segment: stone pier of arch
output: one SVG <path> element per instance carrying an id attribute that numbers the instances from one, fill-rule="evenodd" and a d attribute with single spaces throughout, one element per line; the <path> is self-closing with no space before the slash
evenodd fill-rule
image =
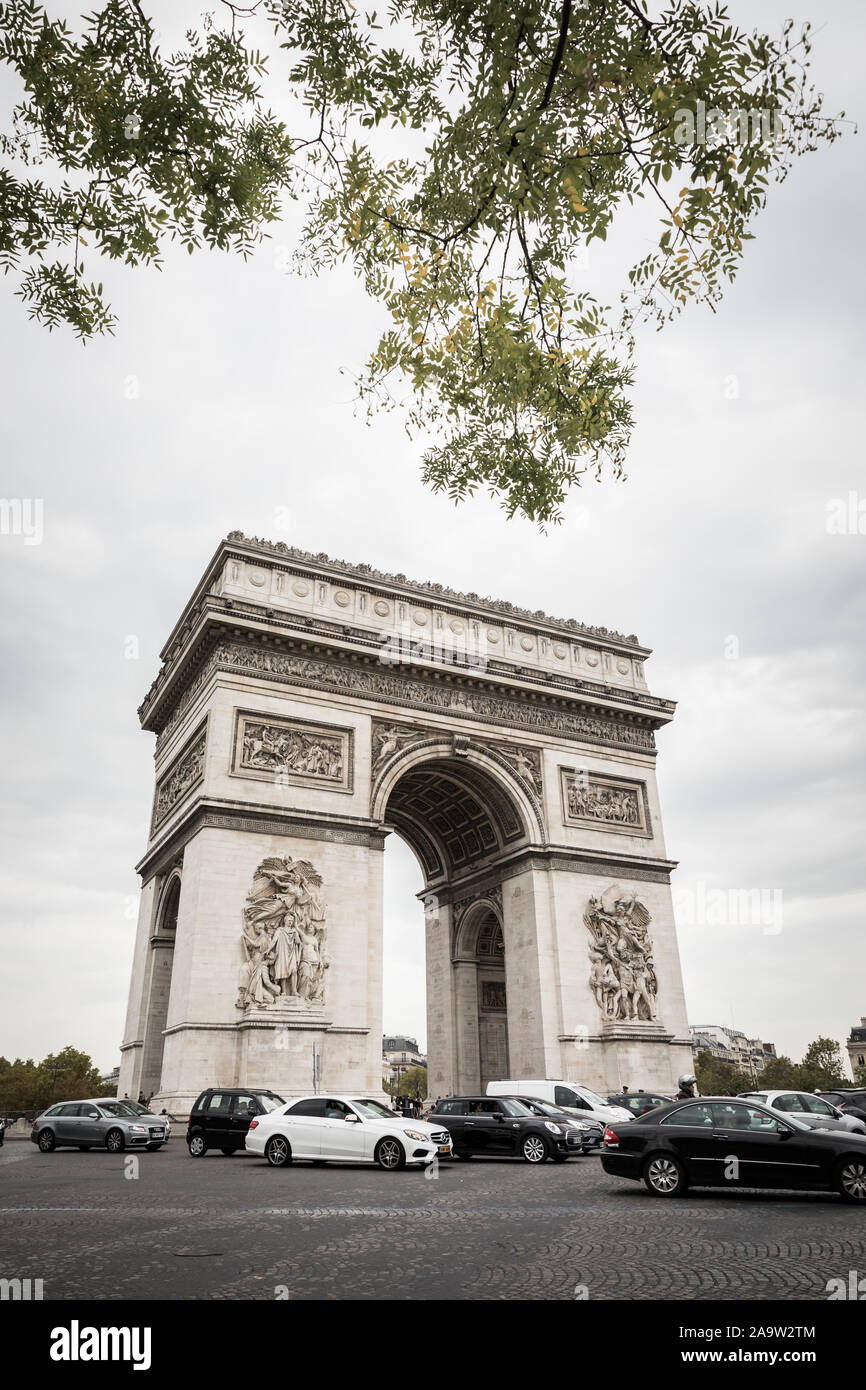
<path id="1" fill-rule="evenodd" d="M 147 847 L 139 866 L 142 890 L 121 1067 L 120 1094 L 152 1094 L 170 1110 L 183 1111 L 204 1086 L 269 1086 L 287 1096 L 322 1090 L 381 1096 L 383 847 L 389 833 L 403 837 L 425 876 L 419 909 L 426 937 L 429 1088 L 431 1095 L 471 1092 L 501 1077 L 572 1079 L 606 1092 L 627 1085 L 667 1091 L 691 1059 L 670 885 L 655 775 L 657 730 L 672 720 L 674 705 L 649 693 L 644 668 L 650 653 L 636 638 L 352 565 L 232 533 L 218 548 L 162 651 L 162 667 L 140 710 L 142 726 L 156 736 L 155 792 Z"/>

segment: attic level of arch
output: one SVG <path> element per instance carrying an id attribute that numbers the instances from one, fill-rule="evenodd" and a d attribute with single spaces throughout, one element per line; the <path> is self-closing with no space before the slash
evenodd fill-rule
<path id="1" fill-rule="evenodd" d="M 635 685 L 607 679 L 605 666 L 609 662 L 642 662 L 650 653 L 649 649 L 624 650 L 611 640 L 589 639 L 580 633 L 533 634 L 540 642 L 586 647 L 590 664 L 599 666 L 597 671 L 575 674 L 525 662 L 519 650 L 508 651 L 508 659 L 500 659 L 495 652 L 467 645 L 441 648 L 428 640 L 433 634 L 420 631 L 397 643 L 373 621 L 372 607 L 367 625 L 340 619 L 340 614 L 306 613 L 276 607 L 264 597 L 228 595 L 210 590 L 196 593 L 162 653 L 163 665 L 141 705 L 139 715 L 145 728 L 153 728 L 167 695 L 188 666 L 212 627 L 230 628 L 242 624 L 247 631 L 268 633 L 274 641 L 302 636 L 318 642 L 338 642 L 343 650 L 371 653 L 384 663 L 412 664 L 413 655 L 442 668 L 473 672 L 490 680 L 520 681 L 541 689 L 623 703 L 657 715 L 662 721 L 672 718 L 675 704 L 649 694 L 642 677 Z M 510 629 L 502 614 L 495 615 L 505 637 L 530 641 L 517 625 Z M 465 625 L 476 629 L 491 620 L 466 618 Z M 434 619 L 448 616 L 430 603 L 430 613 Z"/>

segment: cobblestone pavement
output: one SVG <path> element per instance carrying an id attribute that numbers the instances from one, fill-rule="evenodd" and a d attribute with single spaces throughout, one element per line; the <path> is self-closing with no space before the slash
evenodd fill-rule
<path id="1" fill-rule="evenodd" d="M 433 1180 L 417 1169 L 390 1174 L 369 1168 L 301 1165 L 276 1171 L 254 1156 L 190 1158 L 177 1137 L 160 1153 L 135 1155 L 138 1177 L 125 1177 L 131 1156 L 66 1150 L 44 1156 L 25 1140 L 0 1150 L 0 1277 L 42 1278 L 45 1299 L 403 1299 L 726 1300 L 825 1300 L 827 1280 L 866 1270 L 866 1211 L 817 1195 L 698 1192 L 672 1203 L 649 1197 L 642 1186 L 606 1176 L 595 1157 L 533 1167 L 518 1161 L 443 1162 Z"/>

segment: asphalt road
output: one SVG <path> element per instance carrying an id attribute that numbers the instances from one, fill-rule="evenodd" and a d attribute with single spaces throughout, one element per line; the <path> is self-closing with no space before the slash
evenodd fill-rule
<path id="1" fill-rule="evenodd" d="M 42 1278 L 45 1300 L 84 1299 L 337 1300 L 510 1299 L 695 1300 L 827 1300 L 826 1281 L 866 1272 L 866 1209 L 849 1207 L 833 1196 L 699 1191 L 673 1203 L 649 1197 L 642 1186 L 606 1176 L 593 1156 L 535 1167 L 513 1160 L 445 1161 L 434 1179 L 415 1169 L 391 1174 L 368 1168 L 300 1165 L 275 1171 L 253 1156 L 190 1158 L 180 1136 L 158 1153 L 136 1155 L 138 1176 L 127 1177 L 129 1155 L 64 1150 L 43 1156 L 28 1141 L 7 1143 L 0 1155 L 0 1277 Z"/>

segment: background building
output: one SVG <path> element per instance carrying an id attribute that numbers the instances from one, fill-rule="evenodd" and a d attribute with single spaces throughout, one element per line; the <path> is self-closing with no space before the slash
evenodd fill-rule
<path id="1" fill-rule="evenodd" d="M 739 1030 L 711 1024 L 712 1025 L 689 1026 L 695 1058 L 700 1051 L 708 1051 L 713 1058 L 730 1064 L 755 1080 L 769 1059 L 776 1056 L 775 1044 L 748 1037 Z"/>
<path id="2" fill-rule="evenodd" d="M 414 1068 L 427 1066 L 427 1057 L 420 1050 L 416 1039 L 400 1035 L 384 1035 L 382 1044 L 383 1064 L 383 1079 L 388 1087 L 392 1086 L 396 1090 L 404 1073 Z"/>
<path id="3" fill-rule="evenodd" d="M 846 1042 L 846 1049 L 852 1072 L 856 1078 L 857 1069 L 866 1065 L 866 1017 L 861 1017 L 859 1025 L 853 1026 Z"/>

